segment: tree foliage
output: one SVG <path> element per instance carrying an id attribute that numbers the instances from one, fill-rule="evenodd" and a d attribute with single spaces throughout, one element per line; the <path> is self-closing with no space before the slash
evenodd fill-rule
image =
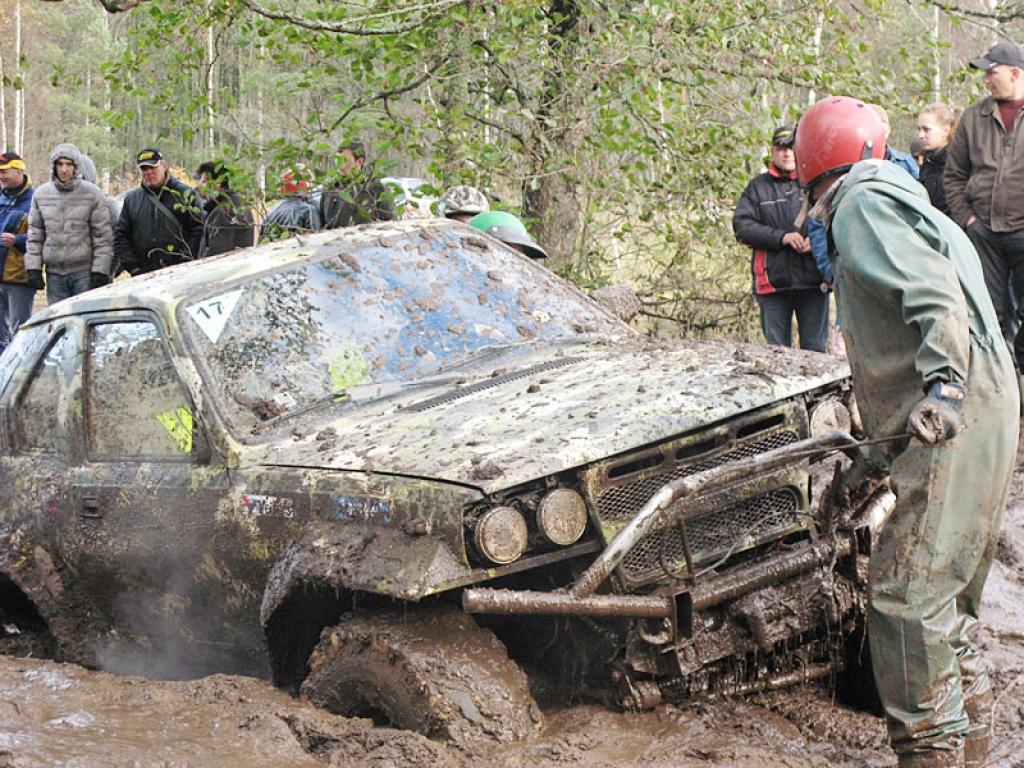
<path id="1" fill-rule="evenodd" d="M 338 144 L 358 137 L 369 144 L 381 170 L 426 177 L 437 187 L 464 182 L 486 187 L 527 220 L 537 239 L 553 254 L 552 267 L 588 287 L 626 279 L 641 291 L 649 317 L 675 332 L 749 334 L 752 328 L 747 252 L 730 235 L 732 205 L 748 179 L 763 169 L 767 140 L 777 122 L 793 122 L 812 96 L 840 92 L 880 103 L 891 111 L 895 144 L 906 145 L 917 110 L 932 100 L 936 72 L 944 99 L 965 105 L 977 91 L 976 80 L 964 75 L 963 62 L 987 46 L 991 32 L 969 13 L 993 8 L 981 0 L 950 14 L 931 3 L 899 0 L 414 0 L 323 2 L 316 0 L 102 0 L 107 9 L 129 9 L 112 17 L 89 0 L 66 0 L 63 4 L 32 3 L 36 22 L 47 31 L 30 49 L 30 100 L 45 126 L 36 130 L 31 155 L 37 162 L 57 139 L 78 141 L 118 178 L 138 147 L 156 143 L 188 169 L 201 159 L 225 159 L 239 169 L 253 196 L 286 166 L 300 160 L 329 176 Z M 1008 17 L 1010 3 L 995 8 Z"/>

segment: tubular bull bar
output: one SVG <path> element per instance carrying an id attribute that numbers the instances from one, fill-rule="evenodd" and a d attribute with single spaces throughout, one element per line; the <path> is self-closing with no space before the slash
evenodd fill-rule
<path id="1" fill-rule="evenodd" d="M 671 517 L 670 509 L 675 502 L 703 492 L 714 490 L 755 473 L 775 470 L 797 459 L 825 456 L 829 453 L 857 448 L 859 442 L 845 431 L 833 431 L 672 481 L 659 489 L 568 589 L 546 592 L 533 590 L 467 589 L 463 592 L 463 609 L 470 613 L 562 615 L 604 617 L 675 618 L 676 606 L 675 595 L 639 595 L 595 594 L 598 589 L 642 538 Z M 841 537 L 834 543 L 818 543 L 779 558 L 769 565 L 738 571 L 716 580 L 692 587 L 683 595 L 691 611 L 704 609 L 735 598 L 766 585 L 814 568 L 834 558 L 848 556 L 854 548 L 851 537 Z M 872 512 L 889 512 L 895 498 L 889 490 L 881 487 L 866 502 L 858 518 L 869 519 Z"/>

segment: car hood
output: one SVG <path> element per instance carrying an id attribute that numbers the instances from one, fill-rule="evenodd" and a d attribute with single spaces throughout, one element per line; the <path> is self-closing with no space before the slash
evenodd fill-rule
<path id="1" fill-rule="evenodd" d="M 473 486 L 488 493 L 626 452 L 822 386 L 848 375 L 848 367 L 832 357 L 783 348 L 704 341 L 667 343 L 643 339 L 543 349 L 514 361 L 493 360 L 457 385 L 420 389 L 354 407 L 337 420 L 293 432 L 289 442 L 267 445 L 257 463 L 374 472 L 438 479 Z"/>

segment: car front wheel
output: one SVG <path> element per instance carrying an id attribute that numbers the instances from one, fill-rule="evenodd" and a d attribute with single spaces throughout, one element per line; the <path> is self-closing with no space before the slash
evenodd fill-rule
<path id="1" fill-rule="evenodd" d="M 526 738 L 538 732 L 543 723 L 541 714 L 529 691 L 526 676 L 508 657 L 503 644 L 488 630 L 479 627 L 470 616 L 448 606 L 430 606 L 362 615 L 348 614 L 337 625 L 325 629 L 309 660 L 310 672 L 301 687 L 301 695 L 316 705 L 341 715 L 371 717 L 379 724 L 408 729 L 467 748 L 483 743 L 506 742 Z"/>

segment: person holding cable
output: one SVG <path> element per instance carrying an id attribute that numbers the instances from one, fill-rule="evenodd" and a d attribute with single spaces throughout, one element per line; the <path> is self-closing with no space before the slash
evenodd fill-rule
<path id="1" fill-rule="evenodd" d="M 1016 373 L 972 242 L 955 223 L 932 206 L 924 188 L 884 158 L 886 129 L 871 107 L 853 98 L 829 97 L 812 106 L 800 120 L 795 137 L 797 172 L 813 206 L 810 214 L 825 222 L 854 388 L 866 431 L 877 445 L 857 457 L 843 481 L 840 496 L 855 495 L 861 478 L 887 474 L 897 499 L 895 508 L 872 541 L 869 572 L 868 637 L 875 680 L 900 768 L 981 767 L 989 746 L 993 695 L 978 647 L 972 642 L 982 591 L 993 560 L 1016 455 L 1020 406 Z"/>

